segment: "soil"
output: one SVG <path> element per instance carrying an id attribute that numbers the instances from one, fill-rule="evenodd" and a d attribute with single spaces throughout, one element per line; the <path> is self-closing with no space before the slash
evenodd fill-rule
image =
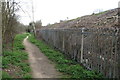
<path id="1" fill-rule="evenodd" d="M 27 40 L 29 38 L 27 37 L 26 37 L 23 42 L 23 43 L 25 47 L 25 49 L 29 56 L 29 60 L 30 66 L 32 70 L 33 79 L 34 78 L 60 78 L 61 74 L 61 73 L 58 72 L 55 67 L 55 64 L 50 61 L 39 49 L 38 47 L 31 43 Z"/>
<path id="2" fill-rule="evenodd" d="M 94 13 L 90 15 L 86 15 L 81 17 L 79 17 L 75 19 L 62 21 L 61 22 L 48 25 L 46 26 L 48 27 L 42 27 L 45 28 L 55 28 L 53 29 L 58 28 L 81 28 L 82 27 L 93 28 L 98 27 L 96 28 L 107 27 L 117 27 L 118 25 L 118 23 L 119 19 L 118 14 L 120 10 L 120 9 L 119 10 L 118 8 L 109 10 L 96 14 L 94 14 Z"/>

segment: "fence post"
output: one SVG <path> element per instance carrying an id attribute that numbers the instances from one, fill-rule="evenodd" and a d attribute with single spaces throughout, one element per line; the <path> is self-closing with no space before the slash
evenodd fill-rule
<path id="1" fill-rule="evenodd" d="M 62 41 L 63 39 L 62 43 L 62 47 L 63 53 L 65 49 L 63 48 L 65 48 L 64 44 L 65 46 L 65 42 L 64 35 L 65 37 L 64 32 L 64 28 L 63 31 L 63 35 L 62 39 L 63 37 Z"/>
<path id="2" fill-rule="evenodd" d="M 117 48 L 118 60 L 118 77 L 120 80 L 120 28 L 118 28 L 118 33 L 117 37 L 118 35 L 117 44 Z"/>
<path id="3" fill-rule="evenodd" d="M 120 80 L 120 2 L 119 0 L 118 7 L 118 35 L 117 44 L 117 48 L 118 60 L 118 77 Z"/>
<path id="4" fill-rule="evenodd" d="M 86 28 L 82 28 L 82 33 L 81 46 L 81 63 L 83 63 L 83 52 L 84 40 L 84 29 Z"/>

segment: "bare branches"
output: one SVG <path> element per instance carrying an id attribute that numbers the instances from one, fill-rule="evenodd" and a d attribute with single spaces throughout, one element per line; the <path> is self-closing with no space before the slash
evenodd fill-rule
<path id="1" fill-rule="evenodd" d="M 15 7 L 17 6 L 16 5 L 14 1 L 15 0 L 7 0 L 6 2 L 2 2 L 2 32 L 3 44 L 6 44 L 6 47 L 9 48 L 10 48 L 8 44 L 11 43 L 13 43 L 16 32 L 16 28 L 17 22 L 18 24 L 17 18 L 15 14 L 15 10 L 16 11 L 19 9 Z"/>

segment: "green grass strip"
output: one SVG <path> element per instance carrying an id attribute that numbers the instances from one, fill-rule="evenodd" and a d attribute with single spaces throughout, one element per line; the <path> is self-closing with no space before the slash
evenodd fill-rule
<path id="1" fill-rule="evenodd" d="M 14 43 L 14 47 L 13 51 L 9 50 L 7 50 L 3 51 L 2 64 L 3 71 L 2 78 L 17 78 L 15 77 L 20 78 L 31 78 L 31 73 L 30 75 L 31 70 L 28 62 L 28 54 L 24 51 L 25 47 L 24 48 L 22 41 L 23 43 L 23 39 L 29 34 L 19 34 L 17 35 L 16 35 Z M 14 74 L 10 74 L 6 71 L 4 71 L 13 67 L 15 67 L 17 69 Z"/>
<path id="2" fill-rule="evenodd" d="M 65 75 L 68 75 L 66 76 L 62 76 L 62 78 L 80 78 L 80 80 L 87 78 L 93 78 L 91 79 L 98 78 L 102 78 L 103 76 L 102 75 L 97 73 L 98 72 L 92 71 L 90 71 L 85 69 L 81 66 L 79 66 L 81 65 L 72 60 L 66 58 L 63 54 L 56 50 L 55 50 L 46 44 L 42 41 L 40 40 L 36 40 L 34 36 L 32 35 L 30 36 L 29 37 L 29 41 L 36 45 L 37 47 L 38 45 L 38 47 L 42 52 L 43 53 L 52 61 L 56 64 L 56 69 L 61 72 Z"/>

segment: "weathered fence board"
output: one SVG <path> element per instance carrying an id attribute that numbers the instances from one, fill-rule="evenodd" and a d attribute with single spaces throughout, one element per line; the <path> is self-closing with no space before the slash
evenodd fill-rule
<path id="1" fill-rule="evenodd" d="M 49 44 L 55 48 L 58 49 L 67 55 L 71 57 L 71 59 L 73 59 L 80 63 L 82 63 L 86 68 L 91 70 L 95 70 L 105 75 L 106 77 L 111 78 L 116 78 L 120 77 L 120 29 L 118 28 L 81 28 L 77 29 L 40 29 L 42 30 L 38 31 L 38 35 Z"/>

